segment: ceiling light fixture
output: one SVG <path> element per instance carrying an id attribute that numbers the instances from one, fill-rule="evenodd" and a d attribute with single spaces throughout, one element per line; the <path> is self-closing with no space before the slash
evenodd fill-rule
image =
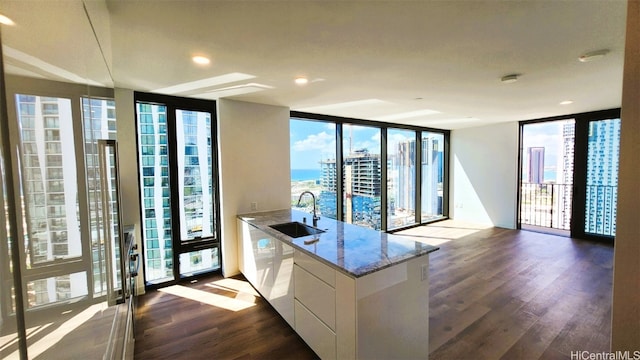
<path id="1" fill-rule="evenodd" d="M 500 80 L 501 82 L 506 84 L 515 82 L 519 79 L 520 75 L 521 74 L 510 74 L 503 76 Z"/>
<path id="2" fill-rule="evenodd" d="M 204 56 L 203 56 L 197 55 L 199 56 L 193 56 L 192 59 L 193 62 L 200 65 L 206 65 L 210 64 L 210 59 Z"/>
<path id="3" fill-rule="evenodd" d="M 295 78 L 294 82 L 299 85 L 304 85 L 308 83 L 309 82 L 307 78 L 305 77 L 298 77 L 296 78 Z"/>
<path id="4" fill-rule="evenodd" d="M 15 26 L 15 22 L 6 16 L 1 14 L 0 15 L 0 24 L 13 26 L 14 24 Z"/>
<path id="5" fill-rule="evenodd" d="M 582 55 L 578 58 L 580 62 L 590 62 L 601 58 L 608 54 L 611 51 L 607 49 L 602 49 L 600 50 L 599 50 L 588 52 Z"/>
<path id="6" fill-rule="evenodd" d="M 562 101 L 558 104 L 563 105 L 569 105 L 573 103 L 573 101 L 571 100 L 564 100 L 566 101 Z"/>

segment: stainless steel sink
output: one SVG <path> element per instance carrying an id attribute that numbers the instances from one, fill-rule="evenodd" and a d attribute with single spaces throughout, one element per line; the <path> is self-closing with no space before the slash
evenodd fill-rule
<path id="1" fill-rule="evenodd" d="M 295 238 L 322 233 L 326 231 L 318 229 L 300 222 L 289 222 L 280 224 L 270 225 L 270 227 L 288 236 Z"/>

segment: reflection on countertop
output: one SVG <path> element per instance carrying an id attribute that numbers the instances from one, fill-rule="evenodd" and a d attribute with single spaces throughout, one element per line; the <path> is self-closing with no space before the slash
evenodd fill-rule
<path id="1" fill-rule="evenodd" d="M 319 219 L 317 227 L 325 232 L 294 238 L 286 235 L 270 227 L 272 225 L 293 222 L 303 222 L 303 219 L 310 219 L 312 214 L 290 209 L 256 213 L 240 214 L 238 218 L 260 230 L 309 254 L 349 276 L 357 278 L 438 250 L 436 247 L 419 242 L 411 241 L 402 237 L 326 218 Z"/>

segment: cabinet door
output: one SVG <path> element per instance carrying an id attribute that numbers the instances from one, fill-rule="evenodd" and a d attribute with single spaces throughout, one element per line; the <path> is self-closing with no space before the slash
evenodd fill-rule
<path id="1" fill-rule="evenodd" d="M 303 305 L 295 299 L 295 330 L 302 338 L 314 351 L 322 359 L 336 359 L 336 334 L 330 329 Z"/>
<path id="2" fill-rule="evenodd" d="M 328 326 L 330 329 L 335 330 L 336 297 L 335 293 L 335 289 L 312 274 L 297 265 L 294 267 L 295 291 L 295 298 Z"/>
<path id="3" fill-rule="evenodd" d="M 239 268 L 241 272 L 250 283 L 255 287 L 257 277 L 256 270 L 256 266 L 251 238 L 250 230 L 251 226 L 247 223 L 239 219 L 237 221 Z"/>
<path id="4" fill-rule="evenodd" d="M 268 300 L 273 286 L 273 264 L 275 249 L 275 243 L 280 241 L 271 237 L 265 233 L 255 228 L 250 227 L 250 232 L 253 257 L 255 261 L 256 273 L 256 277 L 254 286 L 259 291 L 262 296 Z"/>
<path id="5" fill-rule="evenodd" d="M 294 252 L 292 247 L 281 241 L 276 240 L 274 249 L 273 274 L 274 280 L 272 289 L 268 300 L 283 318 L 288 322 L 290 326 L 294 327 L 294 294 L 293 267 L 294 263 L 293 252 Z"/>

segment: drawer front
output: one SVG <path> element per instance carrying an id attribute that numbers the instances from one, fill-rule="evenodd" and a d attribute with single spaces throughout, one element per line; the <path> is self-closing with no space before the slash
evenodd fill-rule
<path id="1" fill-rule="evenodd" d="M 335 270 L 327 265 L 324 264 L 308 255 L 296 250 L 294 253 L 294 261 L 296 264 L 322 280 L 328 284 L 332 287 L 335 287 Z"/>
<path id="2" fill-rule="evenodd" d="M 303 305 L 297 299 L 295 302 L 295 327 L 296 331 L 301 337 L 314 351 L 322 359 L 336 359 L 336 334 L 330 329 Z"/>
<path id="3" fill-rule="evenodd" d="M 330 328 L 335 331 L 335 319 L 336 305 L 335 290 L 331 287 L 305 270 L 295 265 L 294 268 L 294 288 L 295 298 L 298 300 Z"/>

